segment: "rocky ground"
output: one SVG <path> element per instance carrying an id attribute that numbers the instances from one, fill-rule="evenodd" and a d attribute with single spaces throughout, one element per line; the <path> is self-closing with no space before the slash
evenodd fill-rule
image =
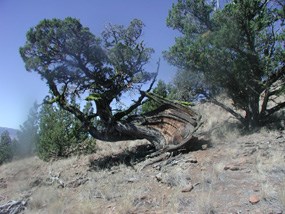
<path id="1" fill-rule="evenodd" d="M 139 162 L 131 159 L 127 165 L 123 163 L 115 163 L 111 168 L 97 170 L 91 165 L 94 159 L 123 150 L 127 152 L 139 144 L 148 144 L 146 140 L 113 143 L 103 142 L 98 142 L 98 152 L 94 155 L 74 157 L 68 159 L 50 162 L 44 162 L 35 157 L 20 160 L 0 166 L 0 204 L 5 205 L 10 201 L 23 202 L 23 213 L 137 213 L 262 213 L 270 214 L 285 213 L 285 131 L 281 129 L 274 129 L 264 128 L 253 133 L 244 135 L 236 128 L 235 121 L 226 113 L 205 104 L 201 109 L 206 112 L 204 116 L 205 124 L 201 128 L 199 140 L 191 152 L 174 156 L 169 155 L 165 160 L 147 165 L 155 159 L 149 159 Z"/>

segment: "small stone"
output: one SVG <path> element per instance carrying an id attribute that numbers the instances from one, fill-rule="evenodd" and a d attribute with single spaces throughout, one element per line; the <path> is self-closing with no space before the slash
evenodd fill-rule
<path id="1" fill-rule="evenodd" d="M 157 173 L 159 174 L 155 175 L 155 178 L 158 179 L 156 180 L 160 182 L 162 179 L 162 173 Z"/>
<path id="2" fill-rule="evenodd" d="M 209 147 L 208 146 L 207 144 L 203 144 L 202 147 L 203 150 L 205 150 Z"/>
<path id="3" fill-rule="evenodd" d="M 257 204 L 260 200 L 259 196 L 255 195 L 251 195 L 249 199 L 249 202 L 252 204 Z"/>
<path id="4" fill-rule="evenodd" d="M 128 181 L 126 182 L 131 183 L 133 183 L 138 180 L 135 178 L 130 178 L 126 180 Z"/>
<path id="5" fill-rule="evenodd" d="M 185 179 L 189 181 L 191 180 L 191 177 L 190 176 L 186 176 Z"/>
<path id="6" fill-rule="evenodd" d="M 181 192 L 191 192 L 193 190 L 194 186 L 190 183 L 182 189 Z"/>

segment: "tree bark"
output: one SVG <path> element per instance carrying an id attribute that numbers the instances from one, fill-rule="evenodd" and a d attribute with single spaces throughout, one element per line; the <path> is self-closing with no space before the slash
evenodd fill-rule
<path id="1" fill-rule="evenodd" d="M 246 123 L 246 127 L 250 130 L 255 128 L 259 126 L 260 126 L 260 122 L 259 105 L 259 96 L 255 95 L 251 95 L 253 96 L 249 96 L 248 101 L 248 107 L 246 111 L 245 121 Z"/>
<path id="2" fill-rule="evenodd" d="M 58 102 L 62 108 L 74 114 L 82 123 L 85 129 L 95 138 L 101 140 L 114 141 L 130 139 L 146 139 L 150 141 L 157 150 L 161 150 L 169 145 L 173 145 L 186 144 L 185 140 L 190 141 L 195 130 L 195 127 L 199 125 L 200 117 L 198 114 L 188 107 L 184 106 L 178 102 L 169 101 L 151 93 L 145 92 L 141 92 L 141 96 L 137 102 L 127 110 L 113 115 L 110 107 L 110 103 L 106 98 L 105 102 L 101 100 L 95 101 L 97 109 L 97 113 L 95 115 L 100 117 L 101 122 L 103 123 L 104 129 L 100 130 L 95 126 L 89 116 L 84 113 L 75 106 L 68 104 L 65 98 L 65 93 L 60 93 L 52 79 L 49 79 L 48 83 L 54 95 L 57 97 L 56 102 Z M 144 115 L 136 116 L 132 116 L 125 119 L 131 111 L 138 107 L 145 96 L 161 104 L 159 108 Z"/>
<path id="3" fill-rule="evenodd" d="M 194 111 L 188 107 L 182 105 L 182 104 L 164 99 L 152 93 L 148 93 L 145 95 L 149 98 L 161 103 L 161 106 L 155 110 L 148 113 L 144 115 L 138 116 L 132 116 L 127 119 L 124 123 L 117 123 L 116 130 L 120 133 L 134 137 L 138 139 L 144 138 L 148 140 L 155 146 L 156 150 L 164 150 L 173 146 L 179 148 L 179 145 L 185 144 L 189 142 L 193 137 L 193 135 L 199 125 L 201 117 Z"/>

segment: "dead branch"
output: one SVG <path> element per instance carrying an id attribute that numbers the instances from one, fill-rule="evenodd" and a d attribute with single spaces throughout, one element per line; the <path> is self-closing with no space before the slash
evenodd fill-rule
<path id="1" fill-rule="evenodd" d="M 3 214 L 17 214 L 24 210 L 27 204 L 27 201 L 23 200 L 18 200 L 20 201 L 10 201 L 7 203 L 3 205 L 0 205 L 0 213 Z"/>
<path id="2" fill-rule="evenodd" d="M 165 153 L 164 153 L 157 157 L 152 159 L 141 167 L 139 171 L 141 171 L 148 166 L 149 166 L 162 161 L 168 159 L 170 156 L 171 158 L 171 153 L 167 152 Z"/>
<path id="3" fill-rule="evenodd" d="M 198 138 L 194 135 L 202 123 L 201 116 L 187 106 L 182 105 L 181 103 L 165 99 L 151 93 L 145 93 L 144 95 L 153 100 L 161 104 L 161 106 L 155 110 L 143 115 L 134 115 L 127 118 L 124 123 L 117 123 L 116 130 L 123 134 L 130 135 L 135 139 L 147 139 L 152 145 L 141 145 L 132 151 L 125 151 L 94 159 L 90 163 L 92 168 L 96 170 L 104 168 L 110 168 L 115 163 L 122 163 L 129 165 L 138 161 L 144 161 L 146 156 L 153 157 L 159 156 L 159 157 L 142 167 L 143 168 L 156 162 L 159 162 L 167 158 L 168 154 L 172 152 L 176 154 L 180 152 L 190 151 L 190 150 L 197 142 Z"/>
<path id="4" fill-rule="evenodd" d="M 57 174 L 53 174 L 53 173 L 50 169 L 49 176 L 50 176 L 49 178 L 50 182 L 47 183 L 50 184 L 50 185 L 54 183 L 55 182 L 57 182 L 58 183 L 60 187 L 64 188 L 65 187 L 65 183 L 60 179 L 60 176 L 61 172 L 60 172 L 56 175 Z"/>

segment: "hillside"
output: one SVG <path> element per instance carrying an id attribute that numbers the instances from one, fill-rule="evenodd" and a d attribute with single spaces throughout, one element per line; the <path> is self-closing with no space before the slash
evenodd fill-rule
<path id="1" fill-rule="evenodd" d="M 131 152 L 134 146 L 149 144 L 146 140 L 115 142 L 117 143 L 97 142 L 97 153 L 86 156 L 80 156 L 47 163 L 35 157 L 17 161 L 0 166 L 0 204 L 3 205 L 12 200 L 25 202 L 23 213 L 137 213 L 268 213 L 281 214 L 285 208 L 285 129 L 273 130 L 265 128 L 251 134 L 243 135 L 237 130 L 235 120 L 218 108 L 205 103 L 198 108 L 203 113 L 205 122 L 199 133 L 199 140 L 193 147 L 193 151 L 175 156 L 171 156 L 164 160 L 148 165 L 150 159 L 139 162 L 133 159 L 124 161 L 129 164 L 117 163 L 112 163 L 113 167 L 100 169 L 93 165 L 94 161 L 109 154 L 115 154 L 121 151 Z"/>
<path id="2" fill-rule="evenodd" d="M 3 132 L 6 130 L 9 132 L 11 138 L 14 139 L 12 138 L 17 138 L 17 131 L 19 130 L 5 127 L 0 127 L 0 136 L 2 133 Z"/>

